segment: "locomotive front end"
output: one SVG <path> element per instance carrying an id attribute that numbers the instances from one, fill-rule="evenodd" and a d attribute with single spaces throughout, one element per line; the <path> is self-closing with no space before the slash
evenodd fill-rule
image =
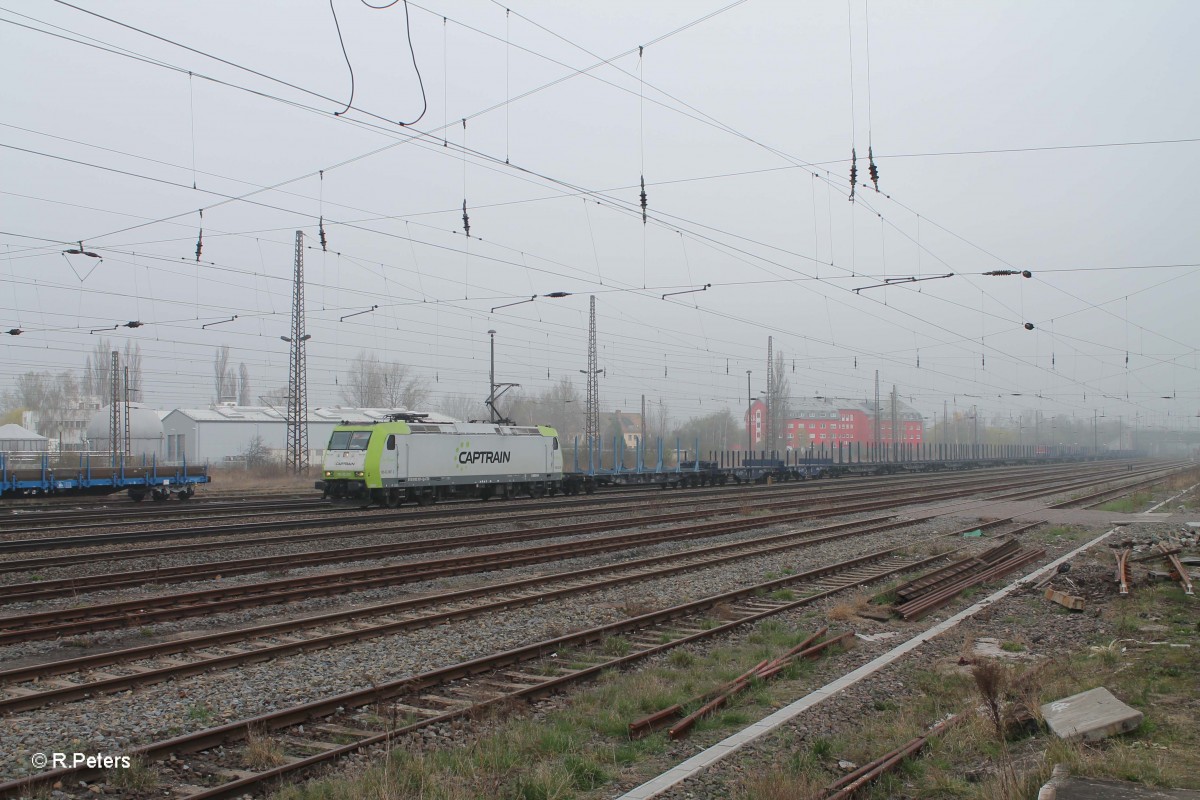
<path id="1" fill-rule="evenodd" d="M 316 488 L 323 491 L 325 499 L 366 502 L 370 500 L 370 470 L 368 459 L 372 430 L 368 428 L 351 429 L 339 427 L 335 429 L 323 457 L 322 472 L 323 480 L 316 483 Z"/>

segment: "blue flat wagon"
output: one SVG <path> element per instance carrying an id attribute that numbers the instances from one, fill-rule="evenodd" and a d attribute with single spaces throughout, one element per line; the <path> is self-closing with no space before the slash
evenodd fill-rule
<path id="1" fill-rule="evenodd" d="M 182 500 L 187 500 L 194 494 L 196 486 L 210 481 L 207 466 L 184 463 L 162 465 L 155 458 L 131 460 L 120 458 L 115 461 L 109 454 L 69 453 L 8 454 L 0 452 L 0 499 L 36 497 L 109 494 L 125 491 L 132 500 L 139 502 L 149 497 L 157 501 L 167 500 L 173 495 Z"/>

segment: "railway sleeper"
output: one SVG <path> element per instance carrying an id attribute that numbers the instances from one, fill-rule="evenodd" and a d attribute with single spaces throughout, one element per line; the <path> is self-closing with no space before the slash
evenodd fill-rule
<path id="1" fill-rule="evenodd" d="M 356 739 L 364 739 L 374 735 L 378 732 L 376 731 L 369 731 L 332 723 L 323 723 L 312 725 L 310 729 L 335 736 L 348 737 L 352 737 Z"/>
<path id="2" fill-rule="evenodd" d="M 287 744 L 299 749 L 319 752 L 337 749 L 342 745 L 315 739 L 302 738 L 289 735 L 283 734 L 273 736 L 274 740 L 282 744 Z M 302 760 L 302 759 L 291 757 L 292 762 Z M 285 760 L 290 757 L 284 756 Z"/>
<path id="3" fill-rule="evenodd" d="M 435 710 L 397 702 L 390 705 L 391 709 L 400 716 L 409 716 L 430 718 L 440 716 L 445 712 L 442 710 Z"/>

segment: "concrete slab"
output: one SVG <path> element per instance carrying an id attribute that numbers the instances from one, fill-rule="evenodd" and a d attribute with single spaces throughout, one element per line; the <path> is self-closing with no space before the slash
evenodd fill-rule
<path id="1" fill-rule="evenodd" d="M 1007 659 L 1012 660 L 1029 660 L 1038 657 L 1024 650 L 1014 651 L 1004 650 L 999 638 L 989 637 L 976 638 L 973 647 L 973 656 L 980 658 Z"/>
<path id="2" fill-rule="evenodd" d="M 1061 738 L 1073 741 L 1094 741 L 1133 730 L 1142 722 L 1144 715 L 1116 698 L 1103 686 L 1043 705 L 1041 711 L 1051 731 Z"/>
<path id="3" fill-rule="evenodd" d="M 1200 792 L 1191 790 L 1167 789 L 1126 782 L 1080 778 L 1070 778 L 1055 786 L 1054 800 L 1200 800 Z"/>

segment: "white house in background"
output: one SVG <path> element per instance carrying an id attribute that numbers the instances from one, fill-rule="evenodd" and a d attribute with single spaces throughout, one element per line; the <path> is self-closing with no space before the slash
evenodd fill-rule
<path id="1" fill-rule="evenodd" d="M 14 424 L 0 425 L 0 452 L 21 453 L 37 453 L 46 452 L 49 448 L 49 440 L 45 437 L 38 434 L 20 425 Z"/>
<path id="2" fill-rule="evenodd" d="M 256 436 L 273 454 L 286 452 L 287 430 L 284 410 L 265 406 L 241 406 L 225 403 L 202 409 L 177 409 L 166 414 L 162 420 L 164 439 L 163 457 L 170 461 L 182 461 L 218 465 L 228 462 L 239 462 Z M 309 461 L 318 466 L 334 427 L 344 421 L 370 422 L 386 420 L 387 416 L 405 409 L 337 407 L 309 409 L 308 417 Z M 431 421 L 453 421 L 442 415 L 430 414 Z"/>

